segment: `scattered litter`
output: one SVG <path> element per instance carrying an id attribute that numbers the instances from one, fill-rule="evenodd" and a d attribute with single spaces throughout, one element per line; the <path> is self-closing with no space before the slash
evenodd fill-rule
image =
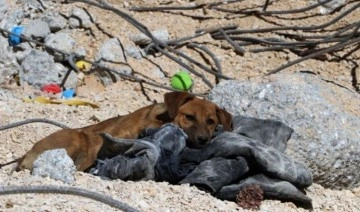
<path id="1" fill-rule="evenodd" d="M 73 89 L 67 89 L 62 92 L 62 97 L 66 99 L 69 99 L 74 97 L 75 95 L 75 90 Z"/>
<path id="2" fill-rule="evenodd" d="M 56 94 L 61 92 L 62 91 L 61 87 L 57 84 L 51 83 L 52 84 L 48 84 L 41 87 L 41 90 L 44 92 Z"/>
<path id="3" fill-rule="evenodd" d="M 23 101 L 27 103 L 31 103 L 36 102 L 44 104 L 51 104 L 49 103 L 56 104 L 62 104 L 55 101 L 49 99 L 49 98 L 38 96 L 40 97 L 35 97 L 34 99 L 30 98 L 23 98 Z"/>
<path id="4" fill-rule="evenodd" d="M 89 71 L 91 68 L 91 64 L 87 62 L 81 60 L 77 62 L 76 63 L 77 68 L 81 71 Z"/>
<path id="5" fill-rule="evenodd" d="M 15 46 L 21 43 L 22 41 L 20 37 L 18 36 L 23 32 L 24 28 L 25 27 L 19 26 L 15 26 L 17 27 L 14 27 L 11 31 L 13 34 L 9 36 L 9 43 L 11 46 Z"/>
<path id="6" fill-rule="evenodd" d="M 46 98 L 47 97 L 38 96 L 33 99 L 29 98 L 23 98 L 23 101 L 27 103 L 32 103 L 36 102 L 44 104 L 64 104 L 72 106 L 74 105 L 77 106 L 90 106 L 94 108 L 98 108 L 100 107 L 96 104 L 88 101 L 78 99 L 74 99 L 58 100 Z"/>

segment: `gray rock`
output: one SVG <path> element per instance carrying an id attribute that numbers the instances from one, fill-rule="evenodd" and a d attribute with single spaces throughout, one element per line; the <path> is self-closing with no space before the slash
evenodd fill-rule
<path id="1" fill-rule="evenodd" d="M 77 7 L 74 7 L 70 14 L 69 23 L 70 28 L 76 28 L 80 27 L 85 28 L 90 28 L 93 23 L 94 17 L 89 15 L 85 10 Z"/>
<path id="2" fill-rule="evenodd" d="M 37 12 L 42 12 L 46 9 L 45 8 L 41 2 L 37 0 L 27 0 L 22 3 L 24 3 L 23 6 L 24 11 L 27 11 L 27 16 L 32 17 Z"/>
<path id="3" fill-rule="evenodd" d="M 75 48 L 74 53 L 79 57 L 85 57 L 87 54 L 87 49 L 83 47 L 80 47 L 76 49 Z"/>
<path id="4" fill-rule="evenodd" d="M 34 20 L 29 22 L 26 26 L 22 34 L 33 39 L 39 40 L 43 40 L 46 36 L 50 34 L 50 29 L 48 23 L 40 19 L 36 19 Z"/>
<path id="5" fill-rule="evenodd" d="M 32 175 L 37 176 L 45 177 L 49 177 L 56 180 L 60 180 L 66 183 L 73 183 L 75 180 L 75 176 L 76 168 L 73 161 L 67 154 L 66 149 L 55 149 L 53 150 L 48 150 L 39 155 L 37 159 L 34 161 Z"/>
<path id="6" fill-rule="evenodd" d="M 24 17 L 24 14 L 22 10 L 20 9 L 16 9 L 13 11 L 8 11 L 5 17 L 1 22 L 1 27 L 7 30 L 11 31 L 13 27 L 19 24 L 20 24 Z"/>
<path id="7" fill-rule="evenodd" d="M 81 25 L 80 20 L 79 20 L 75 18 L 69 18 L 69 28 L 72 29 L 80 28 Z"/>
<path id="8" fill-rule="evenodd" d="M 158 78 L 162 79 L 166 77 L 163 71 L 162 72 L 160 68 L 155 68 L 150 72 L 152 72 L 152 76 L 156 77 L 154 78 Z"/>
<path id="9" fill-rule="evenodd" d="M 49 7 L 55 3 L 53 1 L 43 0 L 36 0 L 41 3 L 43 9 L 46 9 L 44 10 L 51 8 Z"/>
<path id="10" fill-rule="evenodd" d="M 39 88 L 45 84 L 54 83 L 60 84 L 62 81 L 67 69 L 60 64 L 54 62 L 54 59 L 48 53 L 33 49 L 24 59 L 21 63 L 22 70 L 19 73 L 21 83 L 27 82 L 28 84 L 32 85 L 36 88 Z M 69 75 L 68 81 L 77 79 L 76 75 Z M 68 85 L 68 87 L 72 87 L 75 85 Z"/>
<path id="11" fill-rule="evenodd" d="M 21 49 L 21 51 L 16 51 L 15 54 L 19 64 L 21 64 L 21 63 L 28 54 L 30 54 L 30 53 L 33 48 L 29 42 L 23 42 L 18 45 L 17 44 L 17 48 Z"/>
<path id="12" fill-rule="evenodd" d="M 49 12 L 51 13 L 46 13 L 45 15 L 41 17 L 41 20 L 45 21 L 49 26 L 51 32 L 56 32 L 60 30 L 65 28 L 67 25 L 67 20 L 62 16 L 58 13 L 53 13 Z"/>
<path id="13" fill-rule="evenodd" d="M 0 21 L 4 19 L 5 15 L 8 10 L 9 7 L 6 1 L 4 0 L 0 0 Z"/>
<path id="14" fill-rule="evenodd" d="M 111 63 L 109 62 L 101 61 L 100 64 L 108 68 L 116 72 L 114 72 L 101 69 L 97 69 L 100 71 L 94 72 L 95 75 L 99 77 L 102 84 L 106 86 L 108 86 L 120 79 L 121 79 L 121 77 L 119 73 L 130 75 L 134 74 L 133 73 L 132 69 L 128 66 L 120 64 Z"/>
<path id="15" fill-rule="evenodd" d="M 121 45 L 119 40 L 117 38 L 113 38 L 104 42 L 100 48 L 95 58 L 96 61 L 104 61 L 116 63 L 125 63 L 125 58 L 123 53 L 123 49 Z"/>
<path id="16" fill-rule="evenodd" d="M 21 67 L 20 66 L 17 62 L 17 58 L 13 52 L 9 50 L 8 40 L 5 38 L 0 36 L 0 84 L 1 84 L 8 81 L 9 79 L 13 78 L 12 76 L 16 74 L 20 71 Z"/>
<path id="17" fill-rule="evenodd" d="M 36 0 L 41 3 L 43 9 L 47 10 L 48 9 L 57 9 L 55 8 L 54 7 L 58 6 L 57 7 L 60 5 L 60 2 L 55 1 L 41 0 L 40 0 Z"/>
<path id="18" fill-rule="evenodd" d="M 121 78 L 119 74 L 116 74 L 118 73 L 122 73 L 130 75 L 132 74 L 132 70 L 129 66 L 125 65 L 126 61 L 125 62 L 125 57 L 123 53 L 123 49 L 119 40 L 115 38 L 113 38 L 104 42 L 96 56 L 95 59 L 98 62 L 102 65 L 115 71 L 118 72 L 116 73 L 112 72 L 109 73 L 108 71 L 102 70 L 96 73 L 100 78 L 101 82 L 106 86 L 107 86 Z"/>
<path id="19" fill-rule="evenodd" d="M 21 83 L 26 82 L 38 88 L 45 84 L 50 83 L 57 82 L 58 78 L 57 73 L 53 71 L 54 61 L 52 57 L 48 53 L 33 49 L 30 54 L 25 57 L 21 64 L 23 70 L 19 72 Z"/>
<path id="20" fill-rule="evenodd" d="M 7 89 L 4 89 L 0 87 L 0 113 L 7 114 L 12 114 L 14 112 L 13 109 L 9 104 L 10 101 L 19 101 L 18 99 L 14 97 L 13 92 Z"/>
<path id="21" fill-rule="evenodd" d="M 230 112 L 236 114 L 264 119 L 267 118 L 281 121 L 293 128 L 294 132 L 288 143 L 287 153 L 295 159 L 305 163 L 313 170 L 314 182 L 321 184 L 325 187 L 339 189 L 360 187 L 360 118 L 358 114 L 360 110 L 360 101 L 359 94 L 347 90 L 325 81 L 316 75 L 301 73 L 295 74 L 276 74 L 268 78 L 249 81 L 223 81 L 211 91 L 209 98 L 216 103 Z"/>
<path id="22" fill-rule="evenodd" d="M 45 39 L 45 44 L 56 49 L 57 49 L 70 53 L 73 51 L 73 47 L 76 45 L 76 41 L 68 34 L 60 31 L 54 34 L 49 34 Z M 65 59 L 63 54 L 62 54 L 58 52 L 54 52 L 50 50 L 51 54 L 55 55 L 54 56 L 55 61 L 61 61 Z"/>
<path id="23" fill-rule="evenodd" d="M 22 42 L 16 46 L 17 51 L 16 51 L 13 53 L 17 56 L 16 57 L 19 65 L 24 60 L 27 55 L 29 55 L 34 48 L 33 45 L 33 43 L 27 42 Z"/>
<path id="24" fill-rule="evenodd" d="M 74 70 L 72 71 L 71 71 L 64 85 L 65 88 L 75 88 L 77 87 L 78 79 L 77 74 Z M 59 73 L 59 79 L 57 83 L 60 84 L 63 80 L 66 74 L 69 69 L 70 68 L 67 68 L 60 63 L 54 63 L 53 70 L 54 68 L 54 72 Z"/>
<path id="25" fill-rule="evenodd" d="M 141 52 L 138 47 L 134 46 L 132 46 L 125 48 L 125 50 L 126 55 L 128 55 L 130 57 L 137 59 L 142 59 L 142 57 L 143 57 Z"/>
<path id="26" fill-rule="evenodd" d="M 144 34 L 137 34 L 130 37 L 130 38 L 135 44 L 140 45 L 147 45 L 151 43 L 152 41 L 149 37 Z M 163 41 L 167 41 L 169 38 L 169 34 L 167 29 L 161 29 L 163 30 L 158 30 L 151 32 L 156 39 Z"/>

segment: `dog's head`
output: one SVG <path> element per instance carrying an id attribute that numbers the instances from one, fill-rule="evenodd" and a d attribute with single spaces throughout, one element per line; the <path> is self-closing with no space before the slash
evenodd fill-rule
<path id="1" fill-rule="evenodd" d="M 188 142 L 189 146 L 194 147 L 203 147 L 207 145 L 210 141 L 213 135 L 216 128 L 219 124 L 223 125 L 225 131 L 232 131 L 232 118 L 231 114 L 220 108 L 215 104 L 207 100 L 200 99 L 186 92 L 171 92 L 165 94 L 164 101 L 167 107 L 168 115 L 172 118 L 174 123 L 184 130 L 184 131 L 188 136 Z"/>

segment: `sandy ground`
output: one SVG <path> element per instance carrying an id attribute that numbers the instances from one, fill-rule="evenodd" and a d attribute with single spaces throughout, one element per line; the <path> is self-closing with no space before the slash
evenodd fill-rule
<path id="1" fill-rule="evenodd" d="M 105 88 L 100 86 L 94 90 L 95 83 L 85 82 L 82 90 L 79 94 L 79 98 L 86 99 L 98 104 L 101 108 L 96 109 L 86 106 L 49 105 L 36 103 L 26 103 L 21 100 L 25 97 L 43 94 L 25 85 L 19 86 L 9 86 L 0 89 L 0 125 L 32 118 L 45 118 L 58 121 L 71 127 L 79 127 L 98 122 L 117 115 L 126 114 L 155 101 L 162 101 L 162 94 L 167 91 L 154 87 L 146 86 L 145 92 L 150 100 L 140 91 L 140 87 L 137 83 L 121 80 L 116 83 Z M 144 182 L 105 181 L 88 174 L 78 172 L 73 186 L 87 189 L 111 196 L 143 211 L 243 211 L 235 203 L 219 200 L 206 193 L 188 185 L 170 185 L 166 183 Z M 203 10 L 198 11 L 172 12 L 167 13 L 153 12 L 140 13 L 136 12 L 129 12 L 126 8 L 136 6 L 165 5 L 170 2 L 177 5 L 195 3 L 202 1 L 167 1 L 159 0 L 143 1 L 139 0 L 122 2 L 114 0 L 109 2 L 126 11 L 144 24 L 151 30 L 168 29 L 171 39 L 193 34 L 197 29 L 223 25 L 235 24 L 248 28 L 271 26 L 274 21 L 278 24 L 309 25 L 327 21 L 337 15 L 317 16 L 311 19 L 291 20 L 268 17 L 264 20 L 255 17 L 229 18 L 224 18 L 221 12 L 210 11 L 205 14 Z M 264 73 L 298 57 L 288 52 L 247 53 L 243 56 L 236 55 L 232 50 L 219 48 L 224 41 L 214 41 L 207 35 L 196 40 L 207 45 L 218 57 L 222 65 L 224 74 L 240 80 L 245 80 L 255 77 L 263 77 Z M 0 211 L 114 211 L 115 209 L 101 203 L 84 198 L 66 195 L 44 194 L 18 194 L 12 195 L 0 196 Z M 5 162 L 18 158 L 31 148 L 35 142 L 58 129 L 52 125 L 36 123 L 0 132 L 1 143 L 0 148 L 0 161 Z M 307 189 L 307 194 L 313 199 L 314 211 L 360 211 L 360 189 L 338 191 L 326 189 L 319 185 L 315 184 Z M 325 78 L 354 91 L 352 69 L 354 65 L 351 61 L 345 60 L 338 62 L 323 62 L 316 60 L 309 60 L 283 71 L 290 72 L 309 69 Z M 112 36 L 120 38 L 123 45 L 132 45 L 129 38 L 131 34 L 138 33 L 136 29 L 119 17 L 107 11 L 101 10 L 78 2 L 77 6 L 85 8 L 91 13 L 95 15 L 97 24 Z M 170 76 L 182 67 L 164 57 L 158 57 L 148 56 L 151 61 L 128 58 L 129 63 L 138 75 L 144 75 L 163 84 L 169 84 L 169 77 L 160 77 L 156 71 L 158 65 L 166 76 Z M 63 185 L 63 183 L 49 179 L 31 176 L 28 171 L 14 173 L 10 175 L 11 166 L 0 169 L 0 185 Z M 89 30 L 78 30 L 72 35 L 77 41 L 79 46 L 86 48 L 90 59 L 94 57 L 98 48 L 109 36 L 101 32 L 100 27 L 92 27 L 93 36 L 89 35 Z M 283 203 L 272 200 L 265 200 L 261 206 L 260 211 L 306 211 L 290 203 Z M 268 9 L 296 8 L 306 6 L 308 1 L 276 1 L 270 5 Z M 200 79 L 194 77 L 195 86 L 193 92 L 205 92 L 209 90 Z M 263 5 L 263 1 L 245 1 L 236 7 Z M 58 8 L 62 13 L 68 13 L 75 4 L 65 4 Z M 190 54 L 194 59 L 202 60 L 201 56 L 184 47 L 183 51 Z M 206 16 L 212 18 L 201 20 L 193 19 L 185 14 Z M 339 24 L 349 23 L 357 19 L 356 13 Z M 216 82 L 211 75 L 206 75 L 212 82 Z M 355 52 L 352 58 L 359 58 L 359 54 Z"/>

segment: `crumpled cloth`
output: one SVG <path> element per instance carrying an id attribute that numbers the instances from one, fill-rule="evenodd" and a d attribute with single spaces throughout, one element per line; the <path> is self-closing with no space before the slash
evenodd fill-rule
<path id="1" fill-rule="evenodd" d="M 200 149 L 193 149 L 186 146 L 187 135 L 179 128 L 172 124 L 166 124 L 158 129 L 147 129 L 141 134 L 139 139 L 127 139 L 115 138 L 108 134 L 103 134 L 104 142 L 111 142 L 118 152 L 117 156 L 110 158 L 98 159 L 95 165 L 89 172 L 106 179 L 139 180 L 147 180 L 164 181 L 174 184 L 188 184 L 196 186 L 209 192 L 214 196 L 220 199 L 234 201 L 239 191 L 249 185 L 259 185 L 264 192 L 264 198 L 278 199 L 284 201 L 290 201 L 301 207 L 312 209 L 312 203 L 310 198 L 306 196 L 303 190 L 312 184 L 312 175 L 310 169 L 303 164 L 292 160 L 289 156 L 284 153 L 288 139 L 292 136 L 293 129 L 281 122 L 272 120 L 264 120 L 241 116 L 235 116 L 233 120 L 234 132 L 225 132 L 220 128 L 209 145 Z"/>

